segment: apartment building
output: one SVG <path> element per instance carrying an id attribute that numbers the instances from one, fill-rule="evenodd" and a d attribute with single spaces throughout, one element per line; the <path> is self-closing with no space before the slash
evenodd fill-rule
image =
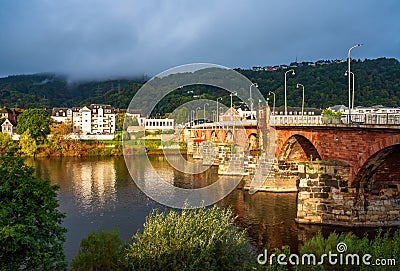
<path id="1" fill-rule="evenodd" d="M 115 109 L 111 105 L 97 104 L 91 104 L 90 106 L 67 108 L 53 108 L 51 113 L 51 117 L 57 122 L 68 122 L 72 124 L 74 133 L 85 134 L 110 134 L 114 133 L 116 124 L 116 116 Z"/>

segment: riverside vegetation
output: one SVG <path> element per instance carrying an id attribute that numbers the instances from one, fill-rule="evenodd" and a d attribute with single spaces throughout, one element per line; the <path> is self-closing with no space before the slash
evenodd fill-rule
<path id="1" fill-rule="evenodd" d="M 132 137 L 139 138 L 136 140 L 131 140 L 126 143 L 125 147 L 135 151 L 131 152 L 136 154 L 138 150 L 146 151 L 154 154 L 158 154 L 163 151 L 159 149 L 161 145 L 166 146 L 171 142 L 163 142 L 159 139 L 149 139 L 143 140 L 141 138 L 147 135 L 157 135 L 161 132 L 156 132 L 152 133 L 147 131 L 143 133 L 135 134 L 128 134 L 124 128 L 124 115 L 117 115 L 117 126 L 120 131 L 114 133 L 114 140 L 82 140 L 70 138 L 72 127 L 71 123 L 55 123 L 44 109 L 28 109 L 18 116 L 18 122 L 17 131 L 20 135 L 19 141 L 14 141 L 11 136 L 5 133 L 0 133 L 0 153 L 14 152 L 22 156 L 32 157 L 75 156 L 81 157 L 86 156 L 118 156 L 123 154 L 123 147 L 122 140 Z M 179 143 L 179 148 L 185 149 L 185 144 Z M 172 133 L 175 131 L 171 130 L 162 133 Z M 47 137 L 48 133 L 51 136 Z"/>

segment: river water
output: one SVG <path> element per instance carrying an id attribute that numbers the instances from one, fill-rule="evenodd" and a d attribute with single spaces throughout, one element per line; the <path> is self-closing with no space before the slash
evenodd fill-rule
<path id="1" fill-rule="evenodd" d="M 52 184 L 60 186 L 58 191 L 59 209 L 67 215 L 62 225 L 68 229 L 66 236 L 65 251 L 68 262 L 78 253 L 80 241 L 90 233 L 96 231 L 113 229 L 119 231 L 122 239 L 126 240 L 138 231 L 142 229 L 145 218 L 153 208 L 165 209 L 165 207 L 154 201 L 139 190 L 128 171 L 123 157 L 109 158 L 59 158 L 28 160 L 28 164 L 35 167 L 37 176 L 49 180 Z M 216 204 L 223 207 L 231 207 L 236 216 L 239 225 L 247 229 L 252 243 L 261 249 L 266 246 L 273 248 L 288 245 L 296 252 L 300 245 L 319 231 L 328 234 L 334 228 L 321 226 L 301 225 L 295 223 L 296 211 L 296 193 L 274 193 L 258 192 L 252 195 L 242 189 L 236 189 Z M 184 174 L 172 168 L 163 156 L 150 156 L 151 164 L 164 179 L 184 188 L 191 188 L 204 187 L 217 179 L 217 167 L 212 167 L 201 174 Z M 138 175 L 151 179 L 153 172 L 141 161 L 142 157 L 136 157 L 134 161 Z M 336 228 L 337 232 L 350 230 L 345 228 Z M 363 230 L 358 230 L 357 234 L 362 234 Z"/>

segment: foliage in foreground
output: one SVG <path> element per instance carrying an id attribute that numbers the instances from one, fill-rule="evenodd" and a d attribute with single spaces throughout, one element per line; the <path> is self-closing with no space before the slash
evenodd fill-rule
<path id="1" fill-rule="evenodd" d="M 312 266 L 304 266 L 301 270 L 398 270 L 398 266 L 400 263 L 400 229 L 392 233 L 388 231 L 384 233 L 380 230 L 378 230 L 377 235 L 371 241 L 366 234 L 363 238 L 359 238 L 352 233 L 341 233 L 343 234 L 332 233 L 325 239 L 322 234 L 318 234 L 304 244 L 301 250 L 301 254 L 312 253 L 316 255 L 319 260 L 322 254 L 327 254 L 330 252 L 340 254 L 337 249 L 337 246 L 340 242 L 346 244 L 347 248 L 343 254 L 345 260 L 345 255 L 352 254 L 357 254 L 360 258 L 360 265 L 330 265 L 327 258 L 324 265 L 311 267 Z M 387 265 L 383 266 L 379 266 L 375 265 L 375 259 L 394 259 L 396 264 L 395 266 L 391 266 Z M 370 266 L 362 264 L 362 256 L 369 253 L 373 257 L 367 261 L 372 263 Z"/>
<path id="2" fill-rule="evenodd" d="M 72 263 L 73 270 L 187 270 L 247 270 L 251 266 L 256 267 L 256 258 L 243 230 L 239 229 L 234 223 L 234 218 L 231 211 L 222 209 L 217 206 L 210 209 L 203 208 L 197 209 L 183 209 L 181 213 L 173 210 L 163 212 L 153 211 L 146 219 L 143 231 L 136 233 L 126 245 L 122 246 L 115 232 L 92 234 L 82 241 L 80 251 Z"/>
<path id="3" fill-rule="evenodd" d="M 346 265 L 342 264 L 330 265 L 327 256 L 322 265 L 308 264 L 307 258 L 306 264 L 291 265 L 289 260 L 292 255 L 289 247 L 285 246 L 280 249 L 268 250 L 267 259 L 264 265 L 256 263 L 258 258 L 247 239 L 244 231 L 235 226 L 231 210 L 227 210 L 216 207 L 209 209 L 183 209 L 182 213 L 172 210 L 163 212 L 153 211 L 146 219 L 143 231 L 135 234 L 127 244 L 123 245 L 115 232 L 92 234 L 82 241 L 80 251 L 72 264 L 73 270 L 237 270 L 266 270 L 273 271 L 296 270 L 300 271 L 307 270 L 321 271 L 328 270 L 398 270 L 397 266 L 400 262 L 400 230 L 393 233 L 378 231 L 375 239 L 370 239 L 366 236 L 359 238 L 352 233 L 332 233 L 326 239 L 320 233 L 306 242 L 298 255 L 300 260 L 304 254 L 315 254 L 317 263 L 320 261 L 322 254 L 342 254 L 344 260 L 347 254 L 358 254 L 360 258 L 360 264 Z M 366 254 L 373 255 L 369 262 L 374 263 L 376 259 L 395 259 L 396 266 L 362 265 L 362 256 Z M 338 253 L 337 246 L 340 242 L 345 243 L 348 247 L 343 253 Z M 277 260 L 279 254 L 284 254 L 287 265 L 280 264 Z M 270 264 L 270 257 L 273 253 L 274 257 Z"/>
<path id="4" fill-rule="evenodd" d="M 92 233 L 81 241 L 80 248 L 78 254 L 71 263 L 71 267 L 73 271 L 80 271 L 95 270 L 99 271 L 116 270 L 123 270 L 123 267 L 121 263 L 122 255 L 122 242 L 119 236 L 118 232 L 112 231 L 108 232 L 102 231 L 98 233 Z"/>
<path id="5" fill-rule="evenodd" d="M 147 217 L 143 232 L 139 232 L 132 237 L 131 243 L 127 246 L 125 259 L 132 270 L 241 270 L 252 261 L 256 258 L 252 254 L 244 231 L 235 226 L 231 210 L 227 210 L 216 207 L 209 209 L 202 208 L 198 209 L 183 209 L 181 214 L 173 210 L 166 212 L 161 212 L 154 211 Z"/>
<path id="6" fill-rule="evenodd" d="M 0 270 L 64 270 L 66 267 L 65 258 L 63 250 L 64 236 L 66 229 L 60 226 L 65 215 L 57 211 L 58 204 L 56 193 L 57 187 L 52 186 L 46 181 L 34 177 L 32 168 L 25 165 L 22 158 L 14 156 L 0 156 L 0 266 Z"/>

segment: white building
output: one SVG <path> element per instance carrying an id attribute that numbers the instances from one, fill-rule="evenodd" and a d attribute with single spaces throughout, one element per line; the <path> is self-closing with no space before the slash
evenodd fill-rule
<path id="1" fill-rule="evenodd" d="M 166 118 L 167 119 L 145 119 L 145 129 L 148 130 L 156 131 L 157 130 L 169 130 L 174 129 L 174 119 L 170 119 Z"/>
<path id="2" fill-rule="evenodd" d="M 75 107 L 71 108 L 55 108 L 52 110 L 51 117 L 57 122 L 69 122 L 73 124 L 73 133 L 92 134 L 113 134 L 115 130 L 116 122 L 116 118 L 115 109 L 109 105 L 99 104 L 92 104 L 89 106 L 85 106 L 81 108 Z"/>
<path id="3" fill-rule="evenodd" d="M 170 130 L 174 129 L 175 126 L 174 119 L 165 118 L 165 119 L 162 118 L 158 119 L 142 117 L 142 113 L 141 110 L 134 110 L 130 109 L 126 114 L 128 116 L 137 119 L 139 127 L 140 126 L 144 126 L 145 130 L 152 131 L 163 131 Z"/>

